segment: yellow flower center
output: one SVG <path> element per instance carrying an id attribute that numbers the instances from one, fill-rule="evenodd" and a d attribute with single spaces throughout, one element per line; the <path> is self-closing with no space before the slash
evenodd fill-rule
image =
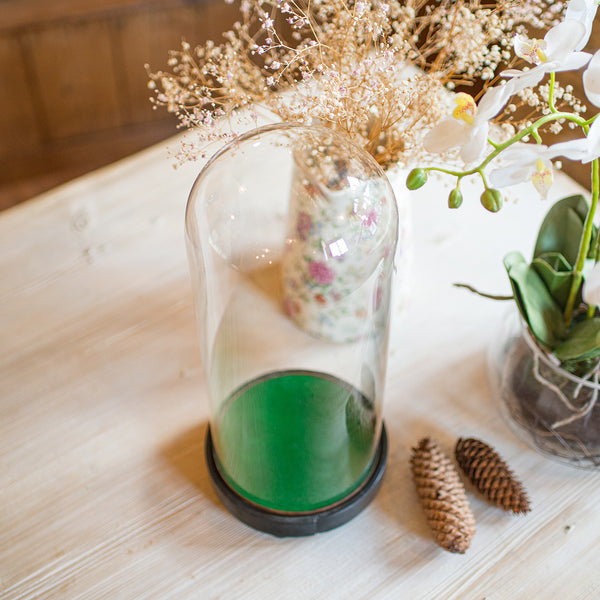
<path id="1" fill-rule="evenodd" d="M 545 198 L 553 182 L 553 173 L 551 163 L 546 163 L 541 159 L 537 159 L 536 164 L 536 170 L 532 176 L 532 182 L 534 186 L 543 198 Z"/>
<path id="2" fill-rule="evenodd" d="M 463 120 L 469 125 L 473 124 L 477 110 L 477 106 L 472 96 L 464 92 L 460 92 L 455 95 L 454 100 L 457 105 L 452 114 L 454 118 Z"/>
<path id="3" fill-rule="evenodd" d="M 547 57 L 545 53 L 546 47 L 546 41 L 539 39 L 532 39 L 520 38 L 515 45 L 515 54 L 521 58 L 522 58 L 530 63 L 538 65 L 547 61 Z"/>

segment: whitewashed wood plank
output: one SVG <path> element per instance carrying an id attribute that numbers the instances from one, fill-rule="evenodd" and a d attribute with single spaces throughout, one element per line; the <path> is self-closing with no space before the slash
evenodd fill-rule
<path id="1" fill-rule="evenodd" d="M 197 166 L 175 172 L 159 147 L 63 187 L 0 216 L 0 317 L 3 333 L 0 358 L 0 598 L 120 599 L 268 599 L 293 598 L 530 599 L 546 589 L 548 597 L 597 598 L 600 588 L 595 532 L 600 529 L 600 515 L 595 507 L 600 494 L 598 475 L 557 465 L 524 447 L 502 423 L 487 390 L 485 351 L 505 307 L 451 287 L 453 281 L 466 281 L 492 291 L 507 291 L 500 259 L 505 251 L 517 247 L 528 253 L 533 229 L 547 206 L 528 200 L 489 216 L 474 203 L 457 213 L 448 213 L 441 190 L 414 195 L 416 275 L 411 302 L 406 311 L 396 310 L 390 351 L 385 417 L 390 437 L 389 465 L 381 492 L 365 513 L 338 530 L 305 539 L 279 540 L 247 528 L 224 511 L 212 490 L 203 461 L 203 437 L 209 410 L 196 340 L 183 239 L 183 210 Z M 534 508 L 530 516 L 515 518 L 489 505 L 469 489 L 478 531 L 466 556 L 449 555 L 434 544 L 413 490 L 408 463 L 410 448 L 423 435 L 435 435 L 448 453 L 459 435 L 475 435 L 493 444 L 527 484 Z M 575 189 L 569 181 L 560 178 L 555 195 Z"/>

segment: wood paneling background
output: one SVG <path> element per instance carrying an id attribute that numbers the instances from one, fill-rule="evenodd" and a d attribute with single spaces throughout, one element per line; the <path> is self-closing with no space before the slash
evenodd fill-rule
<path id="1" fill-rule="evenodd" d="M 218 0 L 43 0 L 1 0 L 0 5 L 0 210 L 82 173 L 113 161 L 176 133 L 176 120 L 165 111 L 152 109 L 144 65 L 148 62 L 153 70 L 165 68 L 169 49 L 179 47 L 182 38 L 196 45 L 208 39 L 218 40 L 237 18 L 237 8 Z"/>
<path id="2" fill-rule="evenodd" d="M 237 7 L 216 0 L 0 0 L 0 210 L 83 173 L 123 157 L 176 133 L 176 119 L 164 110 L 152 110 L 144 65 L 148 62 L 153 70 L 165 68 L 169 49 L 179 47 L 182 37 L 194 45 L 209 39 L 219 40 L 222 32 L 229 29 L 238 16 Z M 589 166 L 566 162 L 563 169 L 585 186 L 589 181 Z M 573 83 L 579 96 L 583 97 L 580 73 L 561 74 L 559 80 Z M 600 32 L 598 28 L 587 49 L 594 52 L 600 45 Z"/>

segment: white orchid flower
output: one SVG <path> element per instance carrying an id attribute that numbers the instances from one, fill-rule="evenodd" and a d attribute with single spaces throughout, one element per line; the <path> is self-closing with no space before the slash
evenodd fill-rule
<path id="1" fill-rule="evenodd" d="M 486 148 L 489 131 L 489 120 L 495 116 L 503 107 L 513 93 L 513 84 L 509 81 L 507 84 L 490 88 L 483 96 L 477 106 L 472 96 L 463 92 L 457 93 L 454 98 L 456 106 L 451 115 L 441 120 L 424 138 L 424 146 L 427 151 L 433 153 L 442 153 L 459 146 L 461 159 L 468 164 L 476 161 L 482 156 Z"/>
<path id="2" fill-rule="evenodd" d="M 542 198 L 546 198 L 553 181 L 553 169 L 551 159 L 559 155 L 545 145 L 531 144 L 516 144 L 504 151 L 503 157 L 507 162 L 506 166 L 491 171 L 489 177 L 490 183 L 497 188 L 505 187 L 528 181 L 531 181 Z"/>
<path id="3" fill-rule="evenodd" d="M 583 75 L 584 90 L 589 101 L 596 106 L 600 108 L 600 51 L 597 51 L 593 56 L 586 70 Z"/>
<path id="4" fill-rule="evenodd" d="M 563 156 L 571 160 L 581 161 L 583 163 L 588 163 L 600 156 L 600 119 L 597 118 L 590 127 L 587 137 L 554 144 L 548 149 L 556 156 Z"/>
<path id="5" fill-rule="evenodd" d="M 592 31 L 594 19 L 598 8 L 598 0 L 571 0 L 568 4 L 563 20 L 574 20 L 583 24 L 585 28 L 585 34 L 579 41 L 575 49 L 577 51 L 582 50 L 589 40 Z"/>
<path id="6" fill-rule="evenodd" d="M 586 34 L 589 38 L 585 23 L 570 17 L 549 30 L 543 40 L 533 39 L 517 34 L 514 39 L 514 49 L 516 55 L 535 65 L 533 68 L 524 71 L 512 69 L 503 71 L 501 75 L 512 79 L 515 83 L 515 92 L 535 85 L 540 82 L 547 73 L 581 69 L 589 61 L 591 56 L 589 53 L 577 51 L 583 40 L 583 46 L 587 42 Z"/>
<path id="7" fill-rule="evenodd" d="M 593 305 L 595 306 L 600 305 L 600 263 L 596 263 L 589 273 L 586 273 L 582 289 L 582 299 L 589 305 Z"/>

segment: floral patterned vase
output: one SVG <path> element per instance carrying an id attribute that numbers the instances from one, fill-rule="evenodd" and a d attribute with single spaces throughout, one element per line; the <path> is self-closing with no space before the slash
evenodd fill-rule
<path id="1" fill-rule="evenodd" d="M 365 323 L 377 318 L 382 304 L 384 287 L 378 280 L 384 281 L 393 267 L 395 239 L 389 237 L 389 231 L 396 231 L 389 221 L 397 215 L 388 205 L 389 185 L 385 178 L 352 181 L 345 177 L 343 161 L 337 161 L 338 172 L 328 173 L 326 178 L 316 169 L 296 168 L 292 177 L 287 242 L 282 261 L 282 267 L 285 311 L 299 327 L 316 336 L 337 343 L 350 342 L 360 337 L 365 327 Z M 387 315 L 387 307 L 381 313 Z M 337 186 L 343 179 L 344 185 Z"/>

